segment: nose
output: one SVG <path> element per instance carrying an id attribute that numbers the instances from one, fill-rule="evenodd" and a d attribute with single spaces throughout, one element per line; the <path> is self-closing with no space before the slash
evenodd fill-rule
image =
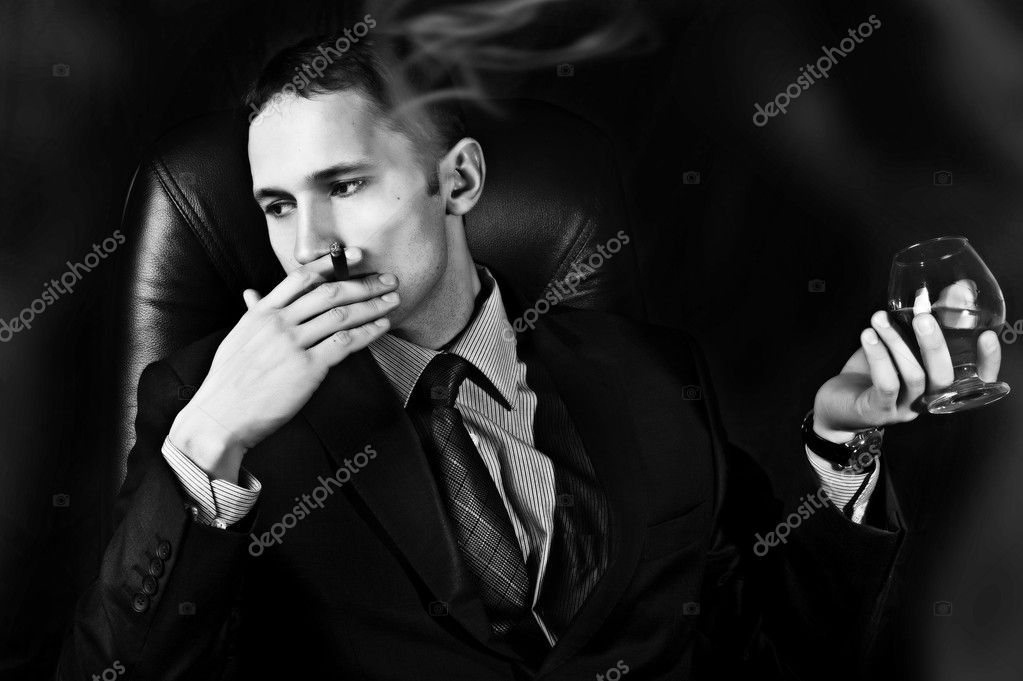
<path id="1" fill-rule="evenodd" d="M 323 256 L 329 252 L 332 243 L 340 240 L 338 229 L 329 205 L 317 202 L 310 205 L 297 207 L 299 215 L 298 228 L 296 232 L 294 249 L 295 259 L 301 264 L 305 264 Z"/>

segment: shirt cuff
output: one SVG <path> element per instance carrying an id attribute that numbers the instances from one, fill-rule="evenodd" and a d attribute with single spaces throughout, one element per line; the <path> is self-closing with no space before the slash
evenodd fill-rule
<path id="1" fill-rule="evenodd" d="M 855 498 L 852 509 L 851 520 L 856 523 L 862 523 L 871 496 L 876 486 L 880 472 L 881 458 L 876 456 L 874 470 L 870 474 L 865 486 L 863 481 L 868 477 L 867 473 L 835 471 L 830 462 L 816 454 L 808 447 L 804 446 L 808 458 L 817 475 L 821 485 L 833 504 L 841 511 Z"/>
<path id="2" fill-rule="evenodd" d="M 166 438 L 162 447 L 163 456 L 174 472 L 188 495 L 196 503 L 197 511 L 195 517 L 199 522 L 224 529 L 244 518 L 257 501 L 261 488 L 261 483 L 244 468 L 239 470 L 239 485 L 220 479 L 213 479 L 185 454 Z"/>

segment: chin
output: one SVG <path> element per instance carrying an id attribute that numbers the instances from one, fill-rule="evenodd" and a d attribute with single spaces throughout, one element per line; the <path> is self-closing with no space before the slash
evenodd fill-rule
<path id="1" fill-rule="evenodd" d="M 390 321 L 389 332 L 397 332 L 399 336 L 405 329 L 406 324 L 408 321 L 408 312 L 404 305 L 404 299 L 398 304 L 400 305 L 387 316 Z"/>

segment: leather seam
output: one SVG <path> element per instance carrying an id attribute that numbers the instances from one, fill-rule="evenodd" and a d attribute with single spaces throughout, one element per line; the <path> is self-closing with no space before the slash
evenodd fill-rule
<path id="1" fill-rule="evenodd" d="M 241 286 L 242 278 L 237 270 L 232 265 L 232 260 L 227 257 L 225 249 L 213 230 L 204 229 L 198 216 L 198 212 L 174 180 L 167 166 L 158 157 L 150 161 L 156 177 L 168 198 L 175 207 L 179 215 L 199 242 L 203 246 L 221 279 L 230 287 Z"/>

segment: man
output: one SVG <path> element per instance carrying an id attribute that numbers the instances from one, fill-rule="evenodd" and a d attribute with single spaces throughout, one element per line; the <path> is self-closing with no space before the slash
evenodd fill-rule
<path id="1" fill-rule="evenodd" d="M 879 311 L 841 373 L 821 386 L 804 427 L 803 476 L 787 503 L 775 502 L 762 474 L 725 437 L 704 362 L 689 335 L 608 314 L 556 306 L 529 331 L 508 333 L 515 311 L 498 274 L 474 263 L 465 241 L 464 218 L 483 193 L 487 167 L 480 144 L 465 134 L 455 108 L 439 101 L 420 108 L 385 47 L 363 40 L 302 88 L 284 89 L 333 40 L 309 40 L 274 57 L 253 89 L 248 148 L 255 198 L 266 215 L 269 239 L 288 277 L 265 296 L 246 290 L 247 313 L 233 326 L 148 367 L 140 380 L 137 438 L 119 500 L 120 523 L 107 549 L 99 578 L 81 599 L 60 663 L 61 679 L 87 678 L 121 666 L 131 678 L 258 678 L 324 675 L 347 679 L 635 679 L 840 677 L 852 671 L 874 635 L 903 528 L 892 489 L 882 474 L 879 427 L 914 419 L 920 395 L 950 384 L 953 368 L 940 329 L 923 312 L 914 319 L 922 365 Z M 993 381 L 1001 361 L 997 340 L 990 331 L 980 338 L 980 375 Z M 332 282 L 329 251 L 345 243 L 351 280 Z M 176 397 L 183 384 L 202 384 L 183 409 Z M 686 399 L 685 387 L 702 386 L 702 400 Z"/>

